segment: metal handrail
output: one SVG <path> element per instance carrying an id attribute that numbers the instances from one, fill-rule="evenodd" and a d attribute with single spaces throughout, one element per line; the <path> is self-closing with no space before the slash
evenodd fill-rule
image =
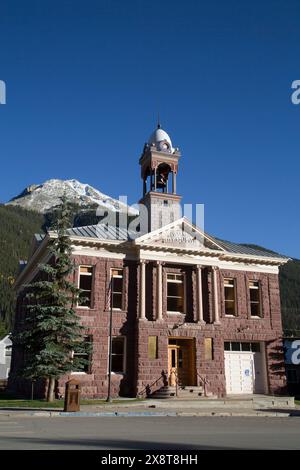
<path id="1" fill-rule="evenodd" d="M 206 385 L 210 383 L 207 379 L 206 377 L 201 376 L 199 372 L 197 370 L 197 375 L 200 379 L 203 384 L 204 392 L 204 396 L 207 397 L 207 392 Z"/>
<path id="2" fill-rule="evenodd" d="M 142 395 L 149 389 L 151 390 L 151 388 L 155 385 L 162 379 L 164 379 L 164 375 L 162 373 L 159 378 L 156 380 L 150 385 L 148 385 L 137 394 L 137 396 Z"/>
<path id="3" fill-rule="evenodd" d="M 178 389 L 179 381 L 178 374 L 177 370 L 174 370 L 175 378 L 175 389 L 176 397 L 178 397 Z"/>

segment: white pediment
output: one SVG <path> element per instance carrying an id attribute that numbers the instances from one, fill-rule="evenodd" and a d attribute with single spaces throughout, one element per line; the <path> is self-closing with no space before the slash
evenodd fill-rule
<path id="1" fill-rule="evenodd" d="M 195 226 L 186 218 L 182 218 L 161 228 L 146 234 L 136 239 L 134 244 L 141 246 L 159 247 L 188 250 L 193 250 L 197 251 L 201 250 L 210 251 L 223 251 L 225 250 L 210 237 L 205 234 L 202 230 Z"/>

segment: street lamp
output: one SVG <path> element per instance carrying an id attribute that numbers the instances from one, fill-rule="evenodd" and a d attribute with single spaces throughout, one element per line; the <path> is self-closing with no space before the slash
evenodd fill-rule
<path id="1" fill-rule="evenodd" d="M 108 389 L 106 402 L 112 402 L 111 393 L 111 382 L 112 362 L 112 322 L 113 316 L 112 318 L 113 308 L 113 272 L 111 277 L 110 284 L 110 309 L 109 330 L 109 354 L 108 375 Z"/>

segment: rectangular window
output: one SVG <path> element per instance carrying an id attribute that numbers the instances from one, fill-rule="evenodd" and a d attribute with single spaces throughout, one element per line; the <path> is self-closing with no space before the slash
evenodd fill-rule
<path id="1" fill-rule="evenodd" d="M 11 357 L 12 355 L 12 346 L 6 346 L 5 351 L 5 356 L 7 357 Z"/>
<path id="2" fill-rule="evenodd" d="M 238 342 L 231 342 L 231 351 L 240 351 L 241 349 L 241 344 Z"/>
<path id="3" fill-rule="evenodd" d="M 172 274 L 168 273 L 167 276 L 167 312 L 175 312 L 184 313 L 184 274 Z"/>
<path id="4" fill-rule="evenodd" d="M 115 309 L 122 309 L 123 299 L 123 269 L 112 269 L 111 273 L 112 285 L 112 307 Z"/>
<path id="5" fill-rule="evenodd" d="M 213 360 L 213 339 L 211 338 L 205 338 L 205 360 Z"/>
<path id="6" fill-rule="evenodd" d="M 224 279 L 224 291 L 225 311 L 225 315 L 234 316 L 236 315 L 236 297 L 235 280 L 233 279 Z"/>
<path id="7" fill-rule="evenodd" d="M 173 349 L 171 351 L 171 367 L 174 368 L 176 367 L 176 351 L 177 350 Z"/>
<path id="8" fill-rule="evenodd" d="M 249 281 L 250 299 L 250 308 L 251 316 L 255 317 L 259 317 L 261 316 L 261 312 L 260 291 L 260 285 L 258 281 Z"/>
<path id="9" fill-rule="evenodd" d="M 125 337 L 114 337 L 112 340 L 112 372 L 117 373 L 124 373 L 125 371 Z"/>
<path id="10" fill-rule="evenodd" d="M 158 337 L 156 336 L 149 336 L 148 339 L 148 357 L 150 360 L 157 359 L 158 357 L 158 349 L 157 345 L 158 341 Z"/>
<path id="11" fill-rule="evenodd" d="M 253 343 L 249 344 L 251 345 L 251 351 L 254 352 L 260 352 L 260 343 Z"/>
<path id="12" fill-rule="evenodd" d="M 183 352 L 181 348 L 179 348 L 178 353 L 178 368 L 183 368 Z"/>
<path id="13" fill-rule="evenodd" d="M 85 373 L 90 373 L 91 371 L 92 346 L 92 335 L 88 335 L 84 337 L 83 343 L 80 344 L 73 352 L 73 358 L 77 359 L 82 360 L 82 365 L 81 367 L 77 367 L 75 366 L 73 371 L 71 372 L 80 373 L 78 372 Z"/>
<path id="14" fill-rule="evenodd" d="M 248 342 L 224 342 L 224 350 L 227 351 L 233 351 L 252 352 L 260 352 L 260 343 Z"/>
<path id="15" fill-rule="evenodd" d="M 91 266 L 80 266 L 79 269 L 79 289 L 81 289 L 81 291 L 78 302 L 78 306 L 81 307 L 91 307 L 92 289 L 93 271 L 93 267 Z"/>

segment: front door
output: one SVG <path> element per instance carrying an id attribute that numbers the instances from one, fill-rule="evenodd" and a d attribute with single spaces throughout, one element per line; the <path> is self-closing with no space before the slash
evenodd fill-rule
<path id="1" fill-rule="evenodd" d="M 176 385 L 176 381 L 178 374 L 178 347 L 176 346 L 169 346 L 168 349 L 168 381 L 170 386 L 174 386 Z"/>
<path id="2" fill-rule="evenodd" d="M 174 386 L 176 385 L 176 381 L 178 378 L 178 384 L 184 386 L 194 385 L 195 380 L 194 375 L 194 345 L 193 341 L 178 339 L 180 340 L 176 340 L 176 344 L 169 344 L 168 349 L 168 379 L 169 385 Z"/>

